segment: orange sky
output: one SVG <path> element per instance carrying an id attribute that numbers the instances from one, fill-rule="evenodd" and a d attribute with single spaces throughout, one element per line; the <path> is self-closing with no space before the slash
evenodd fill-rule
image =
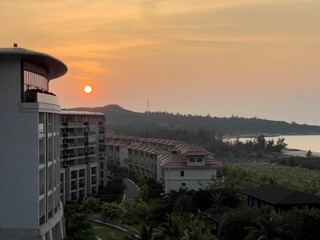
<path id="1" fill-rule="evenodd" d="M 57 94 L 63 107 L 92 106 L 103 106 L 109 104 L 117 104 L 134 111 L 146 111 L 148 98 L 151 111 L 163 111 L 218 116 L 228 116 L 235 115 L 249 117 L 256 116 L 262 118 L 319 124 L 320 80 L 320 0 L 314 0 L 150 0 L 146 1 L 130 0 L 0 0 L 0 47 L 9 47 L 16 43 L 21 47 L 51 54 L 65 62 L 69 69 L 67 75 L 51 82 L 51 90 Z M 85 84 L 91 84 L 94 89 L 92 94 L 86 95 L 82 90 Z"/>

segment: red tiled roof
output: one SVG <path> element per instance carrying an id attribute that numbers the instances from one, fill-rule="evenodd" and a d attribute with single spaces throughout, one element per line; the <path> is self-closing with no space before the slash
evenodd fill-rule
<path id="1" fill-rule="evenodd" d="M 107 142 L 106 145 L 109 146 L 122 147 L 126 147 L 129 145 L 127 143 L 119 142 Z"/>
<path id="2" fill-rule="evenodd" d="M 160 151 L 156 148 L 151 146 L 143 145 L 136 144 L 132 144 L 127 147 L 129 149 L 140 151 L 141 151 L 153 154 L 158 154 L 159 152 Z"/>
<path id="3" fill-rule="evenodd" d="M 107 142 L 107 145 L 118 146 L 123 146 L 129 149 L 146 152 L 152 154 L 158 155 L 160 162 L 161 167 L 166 168 L 190 167 L 191 168 L 215 168 L 220 167 L 220 164 L 214 160 L 213 156 L 207 151 L 201 147 L 196 145 L 184 143 L 185 142 L 164 139 L 148 138 L 144 138 L 133 136 L 122 136 L 114 135 L 106 138 Z M 197 156 L 205 158 L 205 166 L 186 166 L 187 157 L 195 157 Z M 178 152 L 178 154 L 172 154 L 160 149 L 159 145 L 175 148 Z"/>
<path id="4" fill-rule="evenodd" d="M 167 146 L 174 146 L 182 142 L 171 140 L 163 139 L 147 138 L 143 138 L 141 141 L 141 142 L 155 144 L 159 144 Z"/>
<path id="5" fill-rule="evenodd" d="M 196 145 L 183 143 L 176 146 L 177 149 L 179 150 L 181 155 L 188 156 L 208 156 L 210 153 L 202 148 L 202 147 Z"/>
<path id="6" fill-rule="evenodd" d="M 160 164 L 161 168 L 187 168 L 198 169 L 217 168 L 221 166 L 222 165 L 218 162 L 213 160 L 213 157 L 209 156 L 206 158 L 205 159 L 205 166 L 187 166 L 187 160 L 185 156 L 179 155 L 161 155 L 159 156 Z"/>

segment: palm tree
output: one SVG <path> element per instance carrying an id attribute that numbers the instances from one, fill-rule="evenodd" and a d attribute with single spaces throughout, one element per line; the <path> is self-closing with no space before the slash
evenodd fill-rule
<path id="1" fill-rule="evenodd" d="M 222 240 L 242 240 L 246 237 L 247 233 L 247 231 L 244 227 L 251 226 L 252 226 L 255 221 L 256 217 L 256 213 L 254 209 L 246 208 L 238 208 L 240 209 L 236 210 L 230 212 L 226 214 L 222 221 L 219 225 L 218 232 L 218 237 Z"/>
<path id="2" fill-rule="evenodd" d="M 183 223 L 181 219 L 178 215 L 172 214 L 173 215 L 168 215 L 168 221 L 161 226 L 159 230 L 161 231 L 157 234 L 157 238 L 162 239 L 179 240 L 183 239 L 184 235 L 184 229 Z"/>
<path id="3" fill-rule="evenodd" d="M 258 220 L 258 225 L 256 226 L 245 228 L 250 231 L 249 232 L 245 238 L 245 240 L 279 240 L 283 239 L 282 232 L 283 234 L 283 229 L 281 228 L 282 224 L 281 221 L 281 217 L 277 215 L 272 215 L 270 216 L 261 216 Z"/>
<path id="4" fill-rule="evenodd" d="M 66 230 L 67 236 L 66 240 L 94 240 L 95 238 L 92 224 L 86 219 L 86 215 L 82 214 L 75 213 L 72 215 L 68 216 L 66 223 Z"/>
<path id="5" fill-rule="evenodd" d="M 168 217 L 168 223 L 164 223 L 161 227 L 156 239 L 175 240 L 214 240 L 217 238 L 211 234 L 208 227 L 199 217 L 199 215 L 190 214 L 184 215 L 183 220 L 179 215 L 173 214 Z"/>
<path id="6" fill-rule="evenodd" d="M 197 207 L 194 202 L 192 196 L 186 193 L 187 194 L 183 194 L 178 197 L 174 205 L 174 211 L 179 213 L 180 215 L 188 213 L 194 213 L 197 209 Z"/>
<path id="7" fill-rule="evenodd" d="M 140 234 L 141 240 L 152 240 L 154 239 L 153 232 L 153 226 L 151 225 L 148 226 L 148 225 L 143 224 L 140 229 Z"/>
<path id="8" fill-rule="evenodd" d="M 214 191 L 211 196 L 211 197 L 213 204 L 213 208 L 217 213 L 221 213 L 221 209 L 223 206 L 225 198 L 226 198 L 224 194 L 223 195 L 221 191 Z"/>

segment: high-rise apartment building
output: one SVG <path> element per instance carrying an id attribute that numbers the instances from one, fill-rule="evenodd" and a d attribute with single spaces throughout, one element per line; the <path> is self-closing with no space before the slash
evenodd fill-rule
<path id="1" fill-rule="evenodd" d="M 60 132 L 59 121 L 60 106 L 56 95 L 49 91 L 49 81 L 66 74 L 67 68 L 63 62 L 49 55 L 21 48 L 16 46 L 12 48 L 0 48 L 0 159 L 0 239 L 59 240 L 64 238 L 63 215 L 63 208 L 60 199 L 60 149 L 59 136 Z"/>
<path id="2" fill-rule="evenodd" d="M 104 126 L 105 122 L 105 118 L 104 114 L 95 112 L 62 110 L 60 117 L 60 133 L 61 159 L 62 163 L 60 172 L 61 190 L 61 198 L 63 202 L 74 201 L 85 197 L 89 195 L 97 195 L 99 186 L 105 187 L 107 183 L 107 176 L 106 172 L 107 168 L 105 153 L 105 131 Z"/>

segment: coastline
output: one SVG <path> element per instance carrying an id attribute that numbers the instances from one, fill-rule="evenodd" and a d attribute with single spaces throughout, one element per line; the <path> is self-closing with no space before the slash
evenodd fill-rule
<path id="1" fill-rule="evenodd" d="M 287 156 L 302 157 L 306 157 L 306 155 L 308 151 L 303 150 L 301 149 L 297 149 L 285 148 L 284 151 L 283 149 L 281 154 Z"/>
<path id="2" fill-rule="evenodd" d="M 306 157 L 306 155 L 308 151 L 300 149 L 286 148 L 283 150 L 282 151 L 282 155 L 298 157 Z M 313 158 L 314 157 L 316 157 L 320 156 L 320 152 L 314 152 L 312 151 Z"/>
<path id="3" fill-rule="evenodd" d="M 318 134 L 301 135 L 297 134 L 293 135 L 293 134 L 284 135 L 272 134 L 265 134 L 266 141 L 272 139 L 276 142 L 278 138 L 284 138 L 287 145 L 285 149 L 284 148 L 281 155 L 286 156 L 306 157 L 306 155 L 309 150 L 312 152 L 312 156 L 316 157 L 320 157 L 320 135 Z M 233 137 L 225 135 L 222 141 L 226 143 L 233 144 L 236 139 L 244 143 L 251 140 L 252 141 L 260 135 L 260 132 L 255 134 L 243 134 L 239 137 Z"/>
<path id="4" fill-rule="evenodd" d="M 265 137 L 277 137 L 284 136 L 282 137 L 289 136 L 320 136 L 320 133 L 311 133 L 307 134 L 297 133 L 288 133 L 284 134 L 274 133 L 251 133 L 247 134 L 231 135 L 226 134 L 224 137 L 227 138 L 256 138 L 262 135 Z"/>

